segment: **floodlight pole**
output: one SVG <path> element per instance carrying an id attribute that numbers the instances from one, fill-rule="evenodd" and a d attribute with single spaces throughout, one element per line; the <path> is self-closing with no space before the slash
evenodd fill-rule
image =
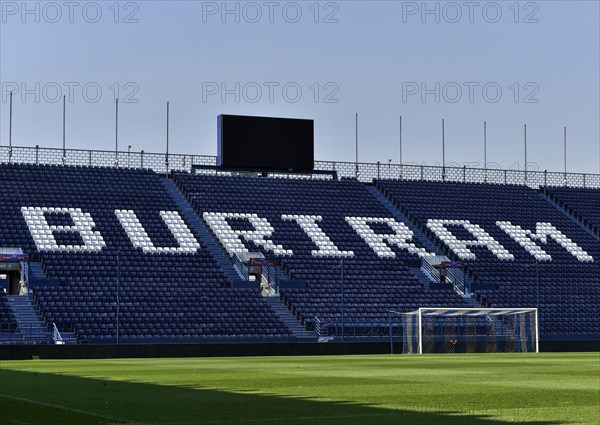
<path id="1" fill-rule="evenodd" d="M 403 175 L 403 154 L 402 149 L 403 151 L 402 136 L 402 116 L 400 116 L 399 119 L 399 142 L 400 147 L 399 152 L 400 155 L 399 159 L 400 169 L 400 179 L 402 179 Z"/>
<path id="2" fill-rule="evenodd" d="M 358 178 L 359 170 L 358 159 L 359 161 L 358 142 L 358 113 L 356 113 L 355 116 L 355 161 L 356 167 L 355 172 L 357 180 Z"/>
<path id="3" fill-rule="evenodd" d="M 536 331 L 536 337 L 535 341 L 536 345 L 536 353 L 539 353 L 539 310 L 536 309 L 535 313 Z"/>
<path id="4" fill-rule="evenodd" d="M 274 278 L 276 294 L 279 295 L 279 285 L 277 273 L 277 265 L 273 267 L 273 270 Z M 278 263 L 279 262 L 275 263 L 278 264 Z"/>
<path id="5" fill-rule="evenodd" d="M 527 126 L 528 125 L 524 124 L 524 180 L 526 184 L 527 182 L 527 165 L 528 161 L 527 160 Z"/>
<path id="6" fill-rule="evenodd" d="M 564 180 L 566 186 L 567 184 L 567 128 L 568 127 L 564 126 L 564 132 L 563 136 L 564 142 Z"/>
<path id="7" fill-rule="evenodd" d="M 418 346 L 419 354 L 423 354 L 422 347 L 422 308 L 419 308 L 418 313 Z"/>
<path id="8" fill-rule="evenodd" d="M 62 160 L 64 166 L 66 163 L 66 97 L 67 96 L 63 95 L 63 114 L 62 141 L 63 155 Z"/>
<path id="9" fill-rule="evenodd" d="M 341 314 L 342 324 L 342 333 L 341 335 L 343 344 L 345 341 L 345 286 L 344 265 L 344 258 L 342 258 L 341 261 L 341 275 L 342 297 Z"/>
<path id="10" fill-rule="evenodd" d="M 393 327 L 392 318 L 392 314 L 393 313 L 389 312 L 389 330 L 390 348 L 390 354 L 394 355 L 393 340 L 393 336 L 392 325 Z"/>
<path id="11" fill-rule="evenodd" d="M 8 160 L 9 164 L 11 162 L 12 154 L 12 129 L 13 103 L 12 101 L 13 97 L 13 93 L 11 90 L 10 94 L 9 113 L 9 145 L 8 156 Z"/>
<path id="12" fill-rule="evenodd" d="M 115 167 L 117 168 L 119 167 L 118 150 L 118 105 L 119 101 L 117 97 L 115 100 Z"/>
<path id="13" fill-rule="evenodd" d="M 442 163 L 443 167 L 442 172 L 442 180 L 445 181 L 446 177 L 445 153 L 445 123 L 443 118 L 442 120 Z"/>
<path id="14" fill-rule="evenodd" d="M 484 121 L 484 182 L 487 182 L 487 123 L 488 122 Z"/>
<path id="15" fill-rule="evenodd" d="M 116 313 L 116 343 L 119 344 L 120 331 L 119 327 L 120 323 L 120 250 L 117 253 L 117 281 L 116 308 L 117 312 Z"/>
<path id="16" fill-rule="evenodd" d="M 169 172 L 169 103 L 167 100 L 166 119 L 166 155 L 165 159 L 166 169 L 166 173 L 168 176 Z"/>
<path id="17" fill-rule="evenodd" d="M 535 261 L 536 275 L 536 352 L 539 352 L 539 329 L 538 316 L 540 308 L 540 282 L 539 265 L 539 261 L 536 257 Z M 531 264 L 524 266 L 527 268 L 534 266 Z"/>
<path id="18" fill-rule="evenodd" d="M 540 287 L 539 268 L 539 261 L 536 257 L 536 304 L 538 311 L 540 308 Z"/>

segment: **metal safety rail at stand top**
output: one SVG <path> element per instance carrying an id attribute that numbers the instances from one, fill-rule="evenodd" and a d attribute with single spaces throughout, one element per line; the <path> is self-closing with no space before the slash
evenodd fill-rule
<path id="1" fill-rule="evenodd" d="M 492 168 L 485 169 L 481 168 L 446 166 L 434 166 L 407 164 L 338 162 L 332 161 L 315 161 L 315 170 L 336 172 L 339 178 L 355 178 L 363 182 L 370 182 L 374 179 L 396 179 L 500 184 L 526 185 L 534 188 L 548 186 L 564 186 L 584 188 L 600 188 L 600 174 L 571 173 L 530 170 L 511 170 Z M 66 165 L 152 169 L 158 173 L 166 173 L 171 170 L 182 171 L 191 171 L 193 165 L 216 166 L 216 156 L 155 153 L 150 153 L 143 151 L 110 151 L 33 147 L 0 146 L 0 162 L 57 165 Z M 322 179 L 324 175 L 316 174 L 306 176 Z"/>

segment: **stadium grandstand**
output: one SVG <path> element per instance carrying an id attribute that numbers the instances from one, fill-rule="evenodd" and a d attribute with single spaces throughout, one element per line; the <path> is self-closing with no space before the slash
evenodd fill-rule
<path id="1" fill-rule="evenodd" d="M 400 315 L 425 307 L 441 311 L 483 311 L 487 309 L 537 308 L 540 341 L 600 340 L 600 175 L 384 164 L 316 162 L 313 171 L 298 173 L 219 170 L 216 157 L 207 156 L 51 149 L 1 146 L 0 153 L 4 199 L 0 207 L 0 246 L 3 250 L 0 274 L 5 285 L 0 292 L 0 344 L 231 343 L 315 343 L 401 340 L 404 331 Z"/>

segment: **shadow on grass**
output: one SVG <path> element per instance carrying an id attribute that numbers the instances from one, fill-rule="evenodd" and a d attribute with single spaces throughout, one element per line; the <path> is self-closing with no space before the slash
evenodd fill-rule
<path id="1" fill-rule="evenodd" d="M 537 421 L 533 418 L 512 417 L 506 422 L 490 418 L 500 411 L 455 412 L 444 409 L 432 411 L 432 403 L 422 406 L 403 406 L 400 402 L 398 410 L 352 403 L 334 402 L 264 394 L 229 392 L 219 390 L 166 386 L 147 383 L 110 381 L 56 374 L 27 372 L 0 369 L 0 423 L 4 425 L 86 425 L 90 424 L 232 425 L 239 424 L 298 425 L 302 424 L 321 425 L 460 425 L 500 425 L 517 422 L 533 425 L 551 425 L 559 422 Z"/>

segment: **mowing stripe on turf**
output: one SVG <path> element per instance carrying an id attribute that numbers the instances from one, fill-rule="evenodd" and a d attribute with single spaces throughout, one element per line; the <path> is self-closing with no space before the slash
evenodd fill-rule
<path id="1" fill-rule="evenodd" d="M 62 410 L 74 413 L 97 417 L 121 423 L 135 424 L 140 425 L 157 425 L 159 424 L 145 423 L 125 418 L 93 412 L 87 411 L 86 410 L 73 408 L 57 404 L 44 402 L 0 393 L 0 397 L 2 397 L 29 403 Z"/>
<path id="2" fill-rule="evenodd" d="M 267 418 L 242 418 L 218 420 L 203 420 L 202 424 L 230 424 L 244 423 L 282 421 L 291 419 L 288 417 L 271 417 Z M 383 417 L 392 415 L 395 413 L 391 412 L 389 413 L 382 413 L 347 415 L 338 415 L 306 416 L 297 416 L 292 419 L 296 420 L 307 420 L 330 419 L 344 419 L 370 417 Z M 193 425 L 198 424 L 198 421 L 179 421 L 177 422 L 165 422 L 159 425 Z"/>
<path id="3" fill-rule="evenodd" d="M 72 408 L 54 403 L 49 403 L 0 393 L 0 397 L 2 397 L 62 410 L 74 413 L 87 415 L 101 418 L 121 423 L 141 425 L 190 425 L 197 424 L 197 421 L 182 421 L 174 422 L 146 423 L 126 418 L 92 412 L 81 409 Z M 389 416 L 395 413 L 391 413 L 350 415 L 299 416 L 293 419 L 314 420 L 328 418 L 345 419 L 343 418 L 374 417 Z M 265 418 L 235 418 L 237 419 L 213 420 L 206 420 L 202 422 L 205 424 L 249 423 L 265 421 Z M 285 417 L 269 417 L 268 421 L 276 421 L 290 419 Z"/>

